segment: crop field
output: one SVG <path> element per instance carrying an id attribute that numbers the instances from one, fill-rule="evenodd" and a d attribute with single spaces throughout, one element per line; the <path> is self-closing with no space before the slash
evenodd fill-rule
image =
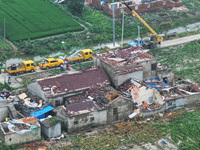
<path id="1" fill-rule="evenodd" d="M 156 49 L 155 51 L 155 55 L 158 59 L 158 62 L 173 69 L 174 73 L 179 76 L 185 79 L 189 79 L 199 84 L 200 84 L 200 44 L 200 40 L 196 40 L 186 44 L 183 46 L 177 46 L 161 49 Z M 151 50 L 150 54 L 153 55 L 153 53 Z"/>
<path id="2" fill-rule="evenodd" d="M 13 49 L 11 45 L 6 41 L 4 39 L 0 39 L 0 51 L 5 51 Z"/>
<path id="3" fill-rule="evenodd" d="M 27 39 L 29 38 L 31 39 L 48 36 L 49 35 L 53 35 L 62 33 L 67 32 L 78 31 L 83 30 L 83 27 L 73 20 L 68 16 L 66 14 L 59 10 L 50 3 L 48 1 L 42 0 L 25 0 L 27 1 L 21 0 L 14 1 L 12 0 L 2 0 L 1 3 L 1 7 L 2 11 L 0 13 L 0 32 L 4 33 L 4 23 L 5 25 L 6 33 L 6 37 L 11 41 Z"/>

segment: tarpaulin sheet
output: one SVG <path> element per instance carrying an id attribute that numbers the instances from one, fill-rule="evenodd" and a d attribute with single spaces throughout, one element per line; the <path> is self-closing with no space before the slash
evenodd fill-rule
<path id="1" fill-rule="evenodd" d="M 45 118 L 45 113 L 46 113 L 54 109 L 54 108 L 50 106 L 47 106 L 45 107 L 41 110 L 34 112 L 29 115 L 34 116 L 39 119 Z"/>

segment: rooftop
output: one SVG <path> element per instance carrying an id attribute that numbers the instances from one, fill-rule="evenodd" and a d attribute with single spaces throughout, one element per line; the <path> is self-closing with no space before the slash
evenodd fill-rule
<path id="1" fill-rule="evenodd" d="M 135 46 L 137 47 L 132 47 L 123 49 L 119 49 L 103 53 L 99 54 L 96 55 L 105 62 L 106 62 L 110 65 L 114 67 L 125 66 L 132 65 L 130 64 L 135 64 L 139 62 L 145 61 L 153 59 L 156 59 L 156 57 L 149 55 L 146 50 L 145 50 L 140 46 Z"/>
<path id="2" fill-rule="evenodd" d="M 78 115 L 94 111 L 98 109 L 98 107 L 93 101 L 89 100 L 90 101 L 79 102 L 81 103 L 70 104 L 65 107 L 63 106 L 59 106 L 63 108 L 67 116 L 71 116 Z"/>
<path id="3" fill-rule="evenodd" d="M 67 99 L 68 102 L 71 103 L 76 103 L 84 101 L 90 99 L 90 100 L 94 100 L 98 106 L 101 106 L 99 107 L 104 108 L 106 104 L 107 105 L 112 102 L 118 97 L 120 96 L 120 92 L 117 91 L 112 87 L 108 85 L 103 84 L 99 84 L 95 86 L 93 86 L 88 90 L 84 93 L 83 93 L 80 95 L 75 96 Z"/>
<path id="4" fill-rule="evenodd" d="M 37 80 L 37 81 L 41 87 L 46 97 L 50 97 L 59 94 L 64 94 L 76 91 L 80 91 L 86 89 L 88 89 L 93 86 L 98 84 L 99 83 L 103 83 L 110 84 L 108 77 L 106 75 L 103 70 L 99 67 L 100 68 L 93 68 L 76 72 L 69 74 L 63 74 L 48 78 L 45 79 L 41 79 Z"/>

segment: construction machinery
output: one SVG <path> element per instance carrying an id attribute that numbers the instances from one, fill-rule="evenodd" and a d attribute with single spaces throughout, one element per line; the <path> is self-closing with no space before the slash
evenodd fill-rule
<path id="1" fill-rule="evenodd" d="M 150 49 L 154 48 L 158 43 L 160 45 L 163 40 L 163 37 L 159 36 L 158 35 L 143 19 L 126 3 L 124 2 L 126 1 L 122 1 L 122 4 L 125 4 L 128 9 L 132 12 L 133 16 L 135 16 L 148 28 L 151 32 L 152 33 L 147 33 L 149 37 L 149 40 L 147 42 L 143 41 L 143 46 L 146 48 L 150 48 Z"/>

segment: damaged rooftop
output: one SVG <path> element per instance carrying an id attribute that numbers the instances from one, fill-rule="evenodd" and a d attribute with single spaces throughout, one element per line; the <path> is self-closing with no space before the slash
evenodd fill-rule
<path id="1" fill-rule="evenodd" d="M 103 53 L 99 54 L 96 55 L 105 62 L 106 62 L 110 65 L 114 67 L 127 66 L 132 64 L 136 64 L 143 61 L 147 61 L 149 60 L 156 59 L 156 57 L 152 56 L 147 53 L 146 54 L 147 50 L 144 50 L 141 46 L 137 46 L 135 47 L 131 47 L 123 49 L 119 49 Z M 137 68 L 140 70 L 143 68 Z M 139 67 L 141 67 L 140 65 Z"/>
<path id="2" fill-rule="evenodd" d="M 37 81 L 41 87 L 47 97 L 49 97 L 53 96 L 57 94 L 63 94 L 72 92 L 76 91 L 80 91 L 86 89 L 87 89 L 99 83 L 111 84 L 110 83 L 108 78 L 106 75 L 103 70 L 99 67 L 97 68 L 95 67 L 93 68 L 76 72 L 69 74 L 63 74 L 49 78 L 37 80 Z"/>

